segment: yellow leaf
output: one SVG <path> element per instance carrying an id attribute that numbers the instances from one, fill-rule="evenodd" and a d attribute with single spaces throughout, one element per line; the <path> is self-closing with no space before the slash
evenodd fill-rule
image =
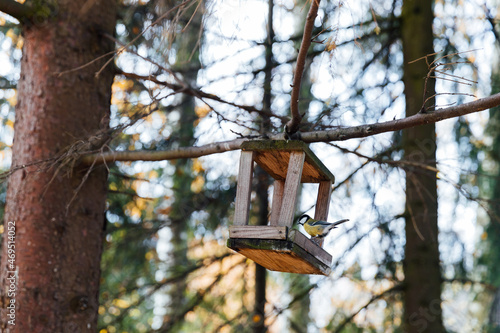
<path id="1" fill-rule="evenodd" d="M 145 258 L 146 260 L 150 260 L 154 259 L 155 255 L 156 254 L 152 251 L 148 251 L 145 255 Z"/>
<path id="2" fill-rule="evenodd" d="M 332 51 L 336 48 L 336 44 L 332 37 L 329 37 L 326 42 L 325 49 L 327 52 L 331 52 Z"/>
<path id="3" fill-rule="evenodd" d="M 145 210 L 147 205 L 147 200 L 144 199 L 139 197 L 139 198 L 136 199 L 136 207 L 140 210 Z"/>
<path id="4" fill-rule="evenodd" d="M 195 107 L 195 111 L 196 115 L 200 118 L 203 118 L 207 116 L 211 109 L 210 108 L 208 105 L 205 104 L 201 106 L 197 106 Z"/>
<path id="5" fill-rule="evenodd" d="M 199 175 L 192 181 L 191 186 L 191 191 L 195 193 L 200 193 L 203 188 L 204 184 L 204 178 L 201 176 Z"/>
<path id="6" fill-rule="evenodd" d="M 130 306 L 130 302 L 122 299 L 114 299 L 112 303 L 116 306 L 123 309 L 128 308 Z"/>
<path id="7" fill-rule="evenodd" d="M 7 37 L 13 40 L 16 38 L 17 38 L 17 36 L 14 31 L 14 29 L 9 29 L 5 35 Z"/>
<path id="8" fill-rule="evenodd" d="M 204 171 L 204 169 L 200 160 L 196 158 L 193 161 L 192 169 L 195 174 L 196 172 L 196 174 Z"/>
<path id="9" fill-rule="evenodd" d="M 17 103 L 17 90 L 13 95 L 7 98 L 6 99 L 8 103 L 12 106 L 15 106 Z"/>

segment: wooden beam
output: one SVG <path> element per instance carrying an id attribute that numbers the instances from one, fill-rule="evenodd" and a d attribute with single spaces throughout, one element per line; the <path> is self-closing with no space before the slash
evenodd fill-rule
<path id="1" fill-rule="evenodd" d="M 305 157 L 305 152 L 301 151 L 291 151 L 286 179 L 285 181 L 283 198 L 279 218 L 278 225 L 291 227 L 293 223 L 293 219 L 295 212 L 298 191 L 300 186 L 302 173 Z"/>
<path id="2" fill-rule="evenodd" d="M 278 226 L 279 224 L 279 220 L 281 209 L 284 192 L 284 186 L 285 182 L 281 180 L 275 180 L 273 188 L 273 194 L 271 211 L 270 220 L 270 225 L 273 226 Z"/>
<path id="3" fill-rule="evenodd" d="M 229 234 L 230 238 L 237 238 L 260 239 L 278 239 L 285 240 L 287 239 L 288 229 L 287 227 L 258 226 L 251 226 L 248 225 L 244 226 L 229 226 Z"/>
<path id="4" fill-rule="evenodd" d="M 306 236 L 299 231 L 295 229 L 289 232 L 288 239 L 296 244 L 305 250 L 326 265 L 330 267 L 332 260 L 332 256 L 322 248 Z"/>
<path id="5" fill-rule="evenodd" d="M 235 209 L 233 225 L 239 226 L 248 225 L 250 200 L 252 179 L 253 177 L 253 164 L 254 152 L 250 151 L 242 151 L 241 153 L 238 177 L 237 189 L 235 203 Z"/>
<path id="6" fill-rule="evenodd" d="M 334 181 L 334 177 L 329 170 L 321 161 L 310 149 L 303 141 L 268 140 L 245 141 L 241 146 L 242 150 L 256 151 L 255 162 L 258 164 L 275 179 L 285 179 L 289 160 L 289 156 L 292 151 L 304 151 L 306 155 L 303 169 L 301 182 L 306 183 L 318 183 L 325 180 L 330 180 Z"/>
<path id="7" fill-rule="evenodd" d="M 330 198 L 332 190 L 332 181 L 322 181 L 319 185 L 317 200 L 314 218 L 316 219 L 326 221 L 328 217 L 329 208 L 330 202 Z"/>
<path id="8" fill-rule="evenodd" d="M 314 218 L 320 220 L 327 221 L 329 211 L 330 199 L 332 188 L 332 181 L 322 181 L 319 185 L 317 200 Z M 316 243 L 320 246 L 323 247 L 324 238 L 320 238 Z"/>

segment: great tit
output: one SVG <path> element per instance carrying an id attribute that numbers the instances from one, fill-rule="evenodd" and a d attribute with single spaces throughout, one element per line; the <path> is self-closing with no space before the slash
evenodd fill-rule
<path id="1" fill-rule="evenodd" d="M 349 221 L 349 219 L 343 219 L 333 223 L 331 223 L 319 220 L 316 220 L 305 214 L 299 218 L 297 223 L 304 226 L 305 231 L 313 237 L 321 238 L 325 237 L 328 233 L 338 225 L 343 223 Z"/>

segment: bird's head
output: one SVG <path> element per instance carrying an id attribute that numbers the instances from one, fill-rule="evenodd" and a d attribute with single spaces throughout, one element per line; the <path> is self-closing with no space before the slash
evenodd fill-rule
<path id="1" fill-rule="evenodd" d="M 301 225 L 304 225 L 310 218 L 310 216 L 306 214 L 302 214 L 304 215 L 300 216 L 297 223 Z"/>

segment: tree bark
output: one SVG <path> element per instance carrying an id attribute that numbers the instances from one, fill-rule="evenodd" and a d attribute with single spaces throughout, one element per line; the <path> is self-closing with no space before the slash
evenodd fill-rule
<path id="1" fill-rule="evenodd" d="M 0 293 L 2 332 L 96 332 L 100 273 L 100 260 L 105 219 L 106 169 L 102 166 L 88 173 L 88 167 L 58 167 L 64 164 L 60 162 L 49 167 L 26 167 L 14 172 L 9 178 L 5 216 L 5 230 L 15 222 L 15 232 L 12 238 L 4 238 L 1 263 L 1 278 L 3 287 Z M 25 25 L 23 29 L 24 44 L 16 110 L 15 133 L 13 148 L 13 168 L 41 160 L 54 158 L 66 152 L 77 150 L 95 149 L 104 142 L 108 127 L 113 73 L 111 65 L 104 69 L 99 77 L 94 76 L 104 62 L 96 62 L 89 66 L 60 76 L 56 74 L 85 64 L 115 49 L 113 44 L 100 33 L 113 34 L 116 21 L 115 1 L 108 0 L 88 2 L 84 6 L 79 2 L 60 0 L 57 4 L 57 11 L 45 21 Z M 15 261 L 8 261 L 8 248 L 15 251 Z M 15 304 L 15 311 L 6 308 L 10 304 Z M 12 286 L 15 293 L 9 293 L 7 286 Z"/>
<path id="2" fill-rule="evenodd" d="M 490 199 L 489 206 L 491 219 L 485 230 L 487 237 L 485 242 L 486 246 L 486 250 L 484 254 L 483 264 L 488 268 L 486 276 L 488 282 L 496 287 L 490 309 L 489 315 L 488 332 L 495 333 L 500 331 L 500 222 L 500 170 L 500 108 L 497 107 L 490 110 L 489 115 L 489 119 L 486 131 L 493 141 L 489 149 L 488 156 L 485 160 L 485 164 L 493 162 L 497 166 L 487 171 L 481 170 L 486 174 L 491 173 L 491 170 L 496 170 L 496 177 L 484 177 L 481 188 L 483 193 Z M 500 80 L 499 61 L 495 61 L 491 78 L 492 91 L 497 91 L 500 87 Z M 497 50 L 500 45 L 497 39 Z"/>
<path id="3" fill-rule="evenodd" d="M 422 169 L 407 168 L 406 173 L 406 238 L 405 257 L 403 263 L 405 279 L 404 319 L 403 323 L 405 332 L 445 332 L 442 320 L 441 299 L 441 279 L 438 242 L 437 207 L 437 188 L 435 172 Z M 408 62 L 433 53 L 433 40 L 432 25 L 433 19 L 432 0 L 417 1 L 413 0 L 405 0 L 403 4 L 402 17 L 402 39 L 404 59 L 404 73 L 403 78 L 405 86 L 406 117 L 419 113 L 422 107 L 424 91 L 424 78 L 428 70 L 425 61 L 408 64 Z M 436 165 L 436 155 L 435 124 L 429 124 L 424 126 L 408 129 L 403 132 L 403 144 L 406 160 L 414 162 L 424 163 L 435 169 Z M 434 82 L 428 81 L 426 95 L 431 97 L 434 93 Z"/>

